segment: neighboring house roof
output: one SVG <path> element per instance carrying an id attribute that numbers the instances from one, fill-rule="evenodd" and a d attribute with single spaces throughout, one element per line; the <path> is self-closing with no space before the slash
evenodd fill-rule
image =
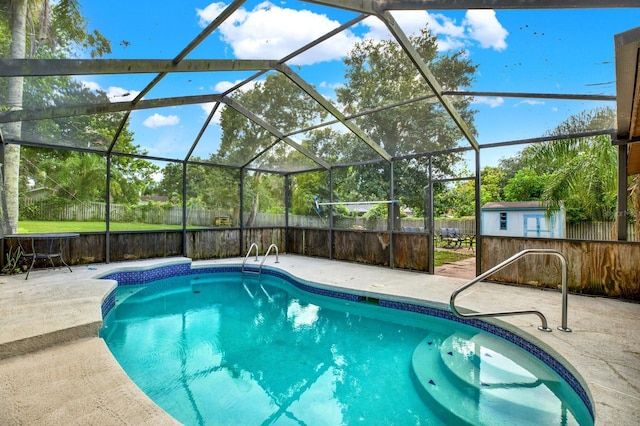
<path id="1" fill-rule="evenodd" d="M 40 188 L 36 188 L 26 191 L 25 195 L 29 198 L 33 199 L 34 200 L 41 200 L 50 197 L 54 192 L 55 191 L 51 188 L 45 187 L 38 187 Z"/>
<path id="2" fill-rule="evenodd" d="M 482 209 L 487 210 L 533 210 L 546 209 L 547 207 L 546 203 L 539 201 L 523 201 L 519 202 L 489 202 L 482 206 Z"/>
<path id="3" fill-rule="evenodd" d="M 356 212 L 360 214 L 364 214 L 372 208 L 376 206 L 375 204 L 370 204 L 366 203 L 368 204 L 348 204 L 343 206 L 348 209 L 351 212 Z"/>

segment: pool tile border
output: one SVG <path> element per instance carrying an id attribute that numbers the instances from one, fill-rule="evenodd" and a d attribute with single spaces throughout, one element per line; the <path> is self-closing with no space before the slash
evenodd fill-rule
<path id="1" fill-rule="evenodd" d="M 405 302 L 383 299 L 379 299 L 379 305 L 388 308 L 413 312 L 444 319 L 468 325 L 502 338 L 512 343 L 531 354 L 551 368 L 570 385 L 584 403 L 593 419 L 595 418 L 591 401 L 586 391 L 580 382 L 561 362 L 533 343 L 512 332 L 498 326 L 476 319 L 465 319 L 457 317 L 447 310 Z M 212 266 L 192 268 L 191 263 L 186 262 L 178 264 L 144 268 L 130 271 L 122 270 L 106 275 L 100 278 L 114 280 L 121 286 L 147 284 L 163 279 L 178 276 L 217 273 L 236 273 L 244 271 L 241 266 Z M 319 295 L 352 301 L 361 302 L 366 300 L 366 296 L 345 292 L 337 291 L 303 283 L 300 279 L 295 278 L 288 274 L 275 269 L 263 268 L 260 273 L 283 279 L 300 290 Z M 115 288 L 103 301 L 101 308 L 103 320 L 115 306 Z M 259 273 L 259 268 L 245 267 L 244 273 Z"/>
<path id="2" fill-rule="evenodd" d="M 436 308 L 420 305 L 381 299 L 379 303 L 381 306 L 423 314 L 432 316 L 468 325 L 494 335 L 502 338 L 528 352 L 547 365 L 555 371 L 561 378 L 567 382 L 580 398 L 588 409 L 592 419 L 594 419 L 594 414 L 590 398 L 582 385 L 572 373 L 561 363 L 554 357 L 533 343 L 512 332 L 498 326 L 476 319 L 465 319 L 457 317 L 448 311 Z"/>

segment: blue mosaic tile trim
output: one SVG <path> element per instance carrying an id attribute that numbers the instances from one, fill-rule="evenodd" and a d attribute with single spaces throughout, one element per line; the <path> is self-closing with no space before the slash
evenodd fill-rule
<path id="1" fill-rule="evenodd" d="M 324 296 L 345 300 L 360 302 L 366 300 L 366 297 L 348 293 L 328 289 L 320 288 L 302 283 L 298 280 L 286 274 L 275 270 L 263 269 L 262 274 L 273 276 L 284 280 L 301 290 L 314 294 Z"/>
<path id="2" fill-rule="evenodd" d="M 356 295 L 349 293 L 326 289 L 304 284 L 289 275 L 279 271 L 266 268 L 262 268 L 262 274 L 280 278 L 299 289 L 314 294 L 352 301 L 363 301 L 367 298 L 363 296 Z M 242 266 L 216 266 L 212 267 L 198 268 L 191 271 L 198 274 L 217 273 L 238 273 L 242 272 Z M 256 273 L 260 270 L 257 267 L 245 266 L 245 272 Z"/>
<path id="3" fill-rule="evenodd" d="M 102 277 L 102 279 L 112 279 L 117 281 L 119 286 L 122 285 L 136 285 L 149 283 L 157 280 L 177 276 L 190 275 L 193 273 L 189 263 L 185 263 L 183 264 L 164 266 L 147 270 L 133 271 L 124 271 L 118 272 Z"/>
<path id="4" fill-rule="evenodd" d="M 221 273 L 237 273 L 242 272 L 242 266 L 212 266 L 210 267 L 197 268 L 191 270 L 191 274 L 200 274 Z M 258 270 L 257 268 L 253 268 L 245 267 L 245 271 L 257 272 Z"/>
<path id="5" fill-rule="evenodd" d="M 103 320 L 115 306 L 116 300 L 116 289 L 113 289 L 109 294 L 102 303 L 101 308 L 102 316 Z"/>
<path id="6" fill-rule="evenodd" d="M 530 353 L 551 368 L 564 380 L 568 383 L 584 403 L 593 419 L 594 417 L 593 407 L 586 391 L 581 384 L 569 370 L 555 358 L 534 344 L 507 330 L 489 323 L 474 319 L 459 318 L 449 311 L 430 307 L 401 302 L 380 299 L 379 305 L 384 307 L 413 312 L 432 316 L 468 325 L 502 338 Z"/>

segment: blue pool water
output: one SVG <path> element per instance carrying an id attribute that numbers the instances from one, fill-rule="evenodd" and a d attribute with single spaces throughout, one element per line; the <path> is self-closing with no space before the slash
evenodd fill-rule
<path id="1" fill-rule="evenodd" d="M 499 338 L 471 327 L 432 316 L 378 306 L 376 300 L 356 302 L 308 293 L 280 278 L 263 274 L 215 273 L 166 278 L 143 285 L 118 286 L 115 306 L 107 316 L 102 335 L 113 354 L 133 381 L 162 408 L 185 425 L 339 425 L 343 424 L 382 425 L 513 424 L 577 425 L 594 424 L 583 402 L 558 374 L 534 356 Z"/>

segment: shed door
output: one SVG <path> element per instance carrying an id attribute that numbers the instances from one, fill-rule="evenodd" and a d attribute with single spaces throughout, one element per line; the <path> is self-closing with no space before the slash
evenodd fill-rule
<path id="1" fill-rule="evenodd" d="M 544 214 L 525 214 L 524 217 L 524 237 L 552 237 L 552 233 L 548 226 L 548 222 L 546 219 Z"/>

